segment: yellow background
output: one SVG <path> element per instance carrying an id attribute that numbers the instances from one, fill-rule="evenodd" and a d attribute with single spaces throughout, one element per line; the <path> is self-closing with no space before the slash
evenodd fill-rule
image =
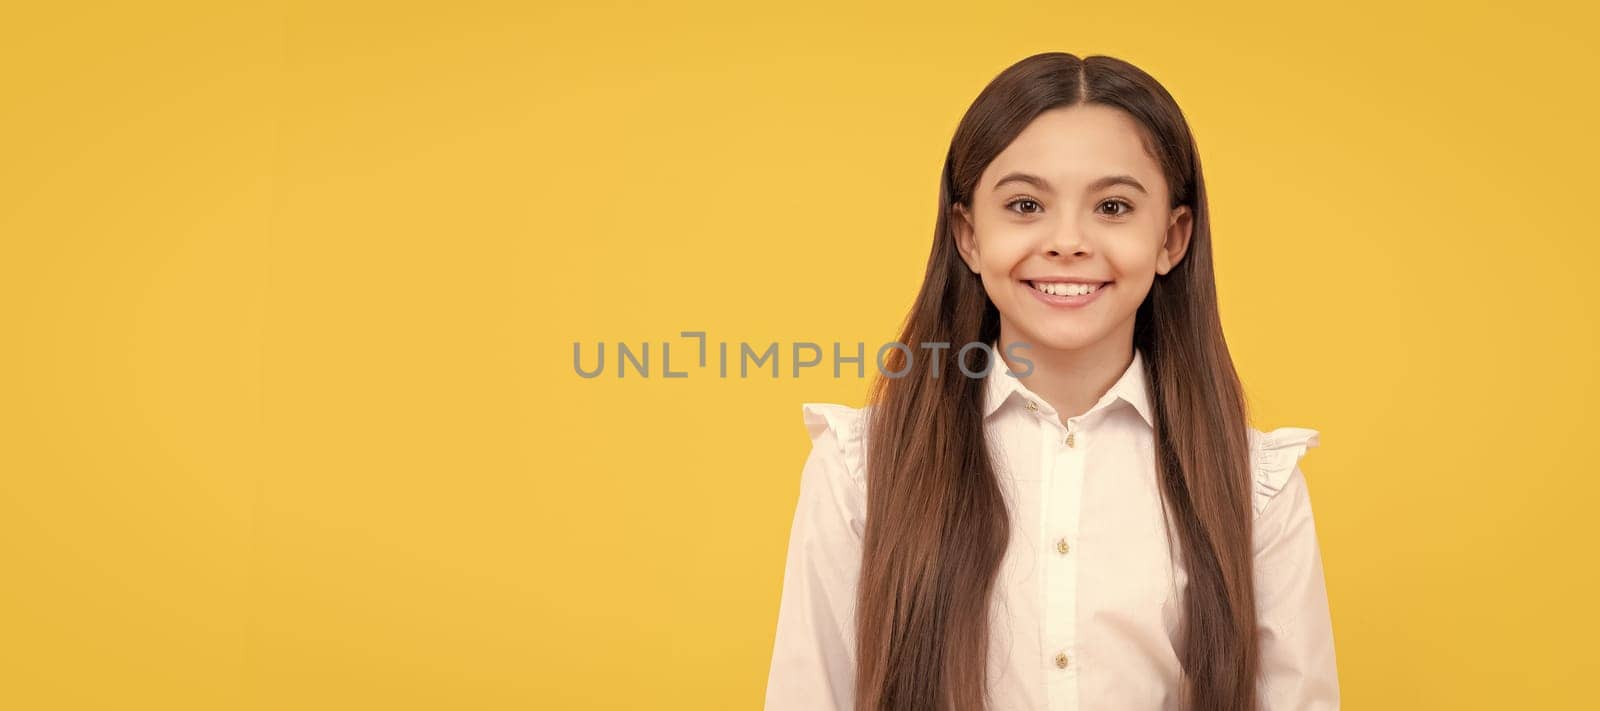
<path id="1" fill-rule="evenodd" d="M 759 10 L 746 3 L 610 7 L 524 3 L 16 4 L 0 18 L 0 707 L 11 709 L 754 709 L 760 706 L 805 438 L 800 402 L 861 402 L 867 382 L 814 368 L 801 378 L 578 379 L 571 366 L 572 342 L 675 340 L 679 330 L 706 330 L 713 342 L 890 341 L 920 278 L 932 229 L 939 165 L 961 112 L 994 73 L 1037 50 L 1115 54 L 1147 69 L 1174 92 L 1196 131 L 1211 192 L 1223 318 L 1260 427 L 1314 426 L 1324 437 L 1304 462 L 1317 508 L 1348 708 L 1577 708 L 1591 704 L 1596 665 L 1594 426 L 1597 284 L 1595 14 L 1573 2 L 1413 8 L 1391 1 L 1203 8 L 1201 3 L 802 4 Z"/>

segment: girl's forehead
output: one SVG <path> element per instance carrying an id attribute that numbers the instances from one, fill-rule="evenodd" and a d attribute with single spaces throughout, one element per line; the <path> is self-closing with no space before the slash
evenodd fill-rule
<path id="1" fill-rule="evenodd" d="M 1044 112 L 1030 123 L 987 167 L 982 178 L 986 186 L 994 183 L 1000 176 L 1019 171 L 1039 176 L 1054 184 L 1066 186 L 1091 182 L 1107 174 L 1133 175 L 1145 182 L 1161 178 L 1159 163 L 1150 152 L 1144 130 L 1132 117 L 1119 109 L 1101 105 L 1079 105 Z"/>

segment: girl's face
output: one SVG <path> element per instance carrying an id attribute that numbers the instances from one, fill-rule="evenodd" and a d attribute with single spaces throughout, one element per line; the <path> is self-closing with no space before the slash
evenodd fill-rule
<path id="1" fill-rule="evenodd" d="M 1082 104 L 1043 112 L 986 167 L 973 193 L 971 210 L 957 204 L 952 219 L 962 260 L 980 277 L 1001 318 L 1002 342 L 1023 341 L 1038 349 L 1075 352 L 1099 344 L 1131 343 L 1135 315 L 1157 274 L 1167 274 L 1181 258 L 1188 244 L 1193 218 L 1187 205 L 1171 210 L 1169 190 L 1158 162 L 1145 148 L 1141 126 L 1122 110 L 1098 104 Z"/>

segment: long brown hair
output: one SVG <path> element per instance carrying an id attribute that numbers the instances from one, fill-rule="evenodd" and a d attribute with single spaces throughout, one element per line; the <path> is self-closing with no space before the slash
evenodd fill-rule
<path id="1" fill-rule="evenodd" d="M 985 167 L 1041 112 L 1087 102 L 1120 108 L 1141 124 L 1166 176 L 1174 206 L 1189 205 L 1193 215 L 1191 243 L 1184 258 L 1166 275 L 1158 275 L 1135 317 L 1134 346 L 1142 351 L 1154 406 L 1157 478 L 1187 576 L 1181 658 L 1187 707 L 1208 711 L 1253 708 L 1257 665 L 1252 564 L 1247 417 L 1243 392 L 1224 340 L 1216 301 L 1205 187 L 1192 135 L 1175 101 L 1157 81 L 1133 65 L 1113 57 L 1046 53 L 1025 58 L 998 75 L 977 97 L 956 129 L 944 164 L 934 240 L 923 283 L 899 338 L 917 357 L 892 349 L 882 369 L 905 376 L 875 379 L 870 400 L 867 517 L 857 605 L 857 711 L 966 711 L 986 708 L 988 607 L 1010 534 L 1008 514 L 983 432 L 983 379 L 957 376 L 947 361 L 933 377 L 934 361 L 918 343 L 952 343 L 947 355 L 969 342 L 991 343 L 999 336 L 999 315 L 977 276 L 960 259 L 951 225 L 953 206 L 971 208 L 973 191 Z M 969 371 L 983 371 L 985 349 L 969 349 Z"/>

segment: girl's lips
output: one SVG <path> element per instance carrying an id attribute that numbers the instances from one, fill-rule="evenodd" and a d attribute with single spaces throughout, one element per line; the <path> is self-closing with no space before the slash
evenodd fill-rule
<path id="1" fill-rule="evenodd" d="M 1095 301 L 1106 289 L 1111 288 L 1114 282 L 1107 282 L 1102 284 L 1092 292 L 1084 295 L 1066 296 L 1047 294 L 1035 288 L 1030 282 L 1024 281 L 1024 286 L 1035 297 L 1047 305 L 1058 308 L 1081 308 Z"/>

